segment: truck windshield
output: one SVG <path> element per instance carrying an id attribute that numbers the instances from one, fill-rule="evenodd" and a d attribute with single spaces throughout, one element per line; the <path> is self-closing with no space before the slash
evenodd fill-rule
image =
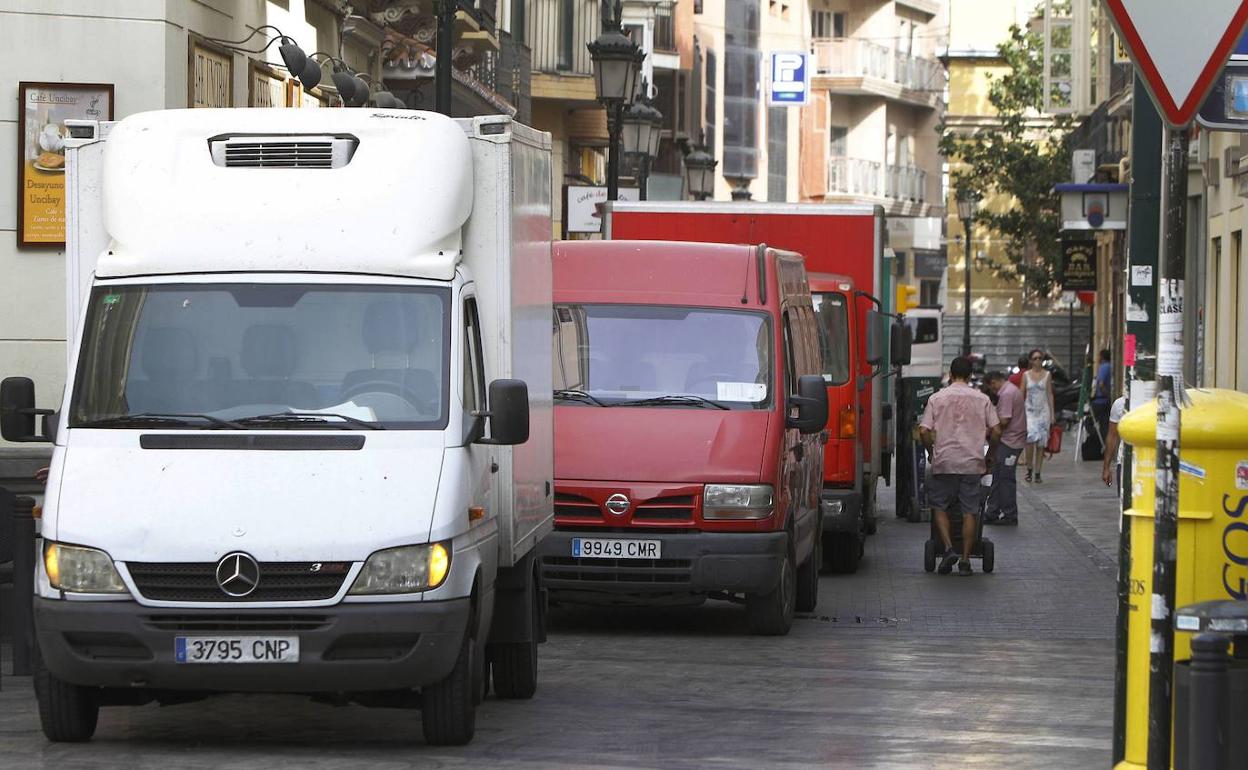
<path id="1" fill-rule="evenodd" d="M 818 317 L 818 324 L 824 380 L 829 384 L 838 385 L 848 381 L 850 372 L 848 313 L 846 296 L 837 292 L 812 293 L 814 308 Z"/>
<path id="2" fill-rule="evenodd" d="M 406 429 L 442 429 L 447 423 L 449 290 L 437 287 L 306 284 L 233 283 L 96 286 L 90 297 L 70 415 L 69 427 L 252 428 L 273 429 L 359 427 Z"/>
<path id="3" fill-rule="evenodd" d="M 939 341 L 939 319 L 930 317 L 905 317 L 904 322 L 910 328 L 912 339 L 912 344 L 924 344 Z"/>
<path id="4" fill-rule="evenodd" d="M 772 360 L 772 334 L 768 315 L 758 312 L 667 306 L 620 305 L 557 305 L 554 310 L 554 386 L 562 402 L 594 406 L 646 405 L 697 408 L 762 409 L 770 404 Z"/>

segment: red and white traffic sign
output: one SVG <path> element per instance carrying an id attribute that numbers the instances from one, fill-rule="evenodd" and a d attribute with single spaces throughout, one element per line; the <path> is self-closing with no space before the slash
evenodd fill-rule
<path id="1" fill-rule="evenodd" d="M 1154 102 L 1164 119 L 1174 127 L 1188 126 L 1228 59 L 1248 20 L 1248 0 L 1190 0 L 1186 2 L 1171 0 L 1103 0 L 1120 35 L 1153 97 Z"/>

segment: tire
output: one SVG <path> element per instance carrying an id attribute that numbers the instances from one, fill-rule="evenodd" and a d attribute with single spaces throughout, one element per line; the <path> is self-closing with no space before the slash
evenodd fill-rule
<path id="1" fill-rule="evenodd" d="M 992 573 L 995 566 L 995 548 L 993 542 L 989 540 L 984 540 L 981 545 L 982 549 L 981 568 L 984 573 Z"/>
<path id="2" fill-rule="evenodd" d="M 448 676 L 438 683 L 424 687 L 421 693 L 422 723 L 425 740 L 428 744 L 442 746 L 467 744 L 473 737 L 475 728 L 474 645 L 470 633 L 466 630 L 454 668 Z"/>
<path id="3" fill-rule="evenodd" d="M 857 571 L 863 551 L 863 545 L 858 534 L 851 532 L 833 534 L 830 538 L 830 547 L 828 557 L 829 568 L 832 572 L 838 574 L 852 574 Z"/>
<path id="4" fill-rule="evenodd" d="M 532 698 L 537 688 L 538 643 L 541 636 L 540 630 L 541 614 L 538 604 L 540 595 L 535 583 L 530 592 L 532 599 L 532 638 L 526 642 L 492 644 L 488 649 L 494 690 L 499 699 L 516 699 L 523 700 Z"/>
<path id="5" fill-rule="evenodd" d="M 813 612 L 818 602 L 819 577 L 823 562 L 822 525 L 816 531 L 811 553 L 806 562 L 797 570 L 797 582 L 795 608 L 797 612 Z"/>
<path id="6" fill-rule="evenodd" d="M 793 621 L 796 603 L 797 571 L 795 565 L 795 556 L 791 537 L 782 566 L 779 580 L 773 590 L 764 595 L 746 595 L 746 617 L 751 633 L 755 635 L 782 636 L 788 634 Z"/>
<path id="7" fill-rule="evenodd" d="M 51 674 L 36 654 L 33 683 L 37 699 L 42 730 L 50 742 L 85 742 L 92 738 L 98 722 L 99 706 L 93 689 L 63 682 Z"/>
<path id="8" fill-rule="evenodd" d="M 929 539 L 924 542 L 924 570 L 929 573 L 935 572 L 936 567 L 936 541 Z"/>

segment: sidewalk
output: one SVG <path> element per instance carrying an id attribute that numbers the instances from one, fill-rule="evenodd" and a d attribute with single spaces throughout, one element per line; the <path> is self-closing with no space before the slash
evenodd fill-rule
<path id="1" fill-rule="evenodd" d="M 1085 462 L 1079 459 L 1073 432 L 1068 438 L 1064 451 L 1059 455 L 1046 459 L 1042 473 L 1044 483 L 1031 485 L 1023 481 L 1023 468 L 1019 470 L 1018 488 L 1020 501 L 1053 514 L 1065 525 L 1069 527 L 1089 549 L 1088 556 L 1100 567 L 1115 575 L 1117 568 L 1120 506 L 1116 487 L 1106 487 L 1101 478 L 1101 461 Z"/>

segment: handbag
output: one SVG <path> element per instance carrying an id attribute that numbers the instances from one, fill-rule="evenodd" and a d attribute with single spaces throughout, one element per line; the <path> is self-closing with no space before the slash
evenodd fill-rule
<path id="1" fill-rule="evenodd" d="M 1059 424 L 1054 423 L 1050 428 L 1048 439 L 1045 448 L 1046 457 L 1051 457 L 1056 454 L 1060 454 L 1062 446 L 1063 430 Z"/>

